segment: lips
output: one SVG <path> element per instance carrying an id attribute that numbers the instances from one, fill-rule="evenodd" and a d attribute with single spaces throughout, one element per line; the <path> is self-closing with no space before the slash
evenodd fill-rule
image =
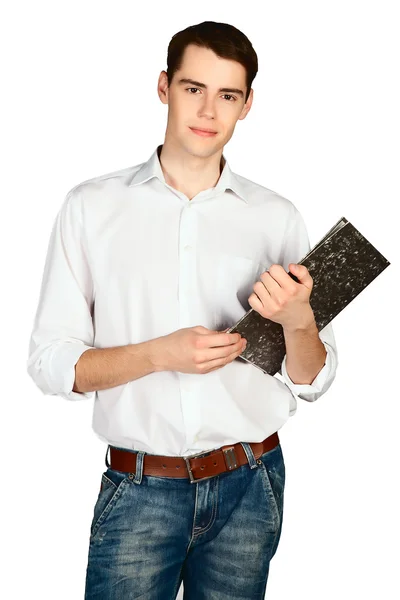
<path id="1" fill-rule="evenodd" d="M 215 136 L 217 132 L 204 130 L 189 127 L 193 133 L 203 137 L 211 137 Z"/>

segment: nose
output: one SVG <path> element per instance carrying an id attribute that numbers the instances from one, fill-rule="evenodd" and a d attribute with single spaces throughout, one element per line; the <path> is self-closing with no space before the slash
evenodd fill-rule
<path id="1" fill-rule="evenodd" d="M 199 109 L 198 114 L 199 117 L 204 117 L 210 119 L 214 119 L 216 115 L 215 105 L 211 97 L 207 98 L 207 97 L 208 96 L 204 95 L 204 99 Z"/>

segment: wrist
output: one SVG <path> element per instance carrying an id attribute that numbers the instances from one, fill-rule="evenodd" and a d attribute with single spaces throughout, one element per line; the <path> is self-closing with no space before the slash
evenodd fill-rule
<path id="1" fill-rule="evenodd" d="M 283 326 L 283 330 L 285 335 L 290 335 L 298 333 L 309 334 L 318 333 L 318 329 L 316 323 L 313 311 L 305 313 L 302 318 L 297 321 L 286 326 Z"/>
<path id="2" fill-rule="evenodd" d="M 159 353 L 157 350 L 155 343 L 157 339 L 147 341 L 134 344 L 128 344 L 125 348 L 130 357 L 130 361 L 134 364 L 140 363 L 146 372 L 143 374 L 149 374 L 154 372 L 163 370 L 159 358 Z"/>
<path id="3" fill-rule="evenodd" d="M 143 343 L 143 351 L 146 356 L 150 366 L 152 372 L 160 372 L 166 370 L 164 364 L 162 360 L 162 351 L 160 342 L 162 338 L 154 338 L 156 339 L 149 340 Z"/>

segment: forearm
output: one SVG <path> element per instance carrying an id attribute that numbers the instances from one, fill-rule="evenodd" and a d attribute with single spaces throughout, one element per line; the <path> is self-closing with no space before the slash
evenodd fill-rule
<path id="1" fill-rule="evenodd" d="M 320 339 L 315 321 L 302 328 L 291 330 L 284 330 L 284 334 L 286 349 L 286 370 L 291 380 L 296 384 L 311 384 L 324 365 L 326 357 L 326 350 L 324 345 Z"/>
<path id="2" fill-rule="evenodd" d="M 142 343 L 106 348 L 96 348 L 85 351 L 80 357 L 75 366 L 75 380 L 73 390 L 80 393 L 107 389 L 118 386 L 142 377 L 156 371 L 156 359 L 159 345 L 156 338 Z"/>

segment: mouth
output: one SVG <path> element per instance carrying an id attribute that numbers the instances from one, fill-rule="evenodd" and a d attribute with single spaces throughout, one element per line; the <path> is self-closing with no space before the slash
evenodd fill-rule
<path id="1" fill-rule="evenodd" d="M 202 129 L 198 129 L 190 127 L 189 127 L 193 133 L 203 137 L 212 137 L 218 134 L 216 132 L 212 130 Z"/>

